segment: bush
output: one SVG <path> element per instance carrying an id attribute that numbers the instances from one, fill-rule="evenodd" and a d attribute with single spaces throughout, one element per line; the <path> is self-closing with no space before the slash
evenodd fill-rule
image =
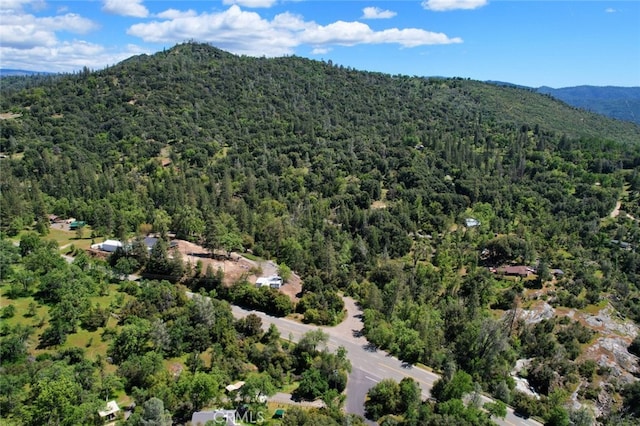
<path id="1" fill-rule="evenodd" d="M 323 377 L 320 371 L 315 368 L 311 368 L 303 372 L 299 386 L 293 393 L 294 398 L 298 399 L 315 400 L 329 390 L 329 385 L 325 377 Z"/>
<path id="2" fill-rule="evenodd" d="M 584 387 L 581 388 L 579 393 L 582 398 L 589 400 L 597 401 L 599 393 L 600 393 L 601 389 L 598 385 L 591 384 L 590 386 Z"/>
<path id="3" fill-rule="evenodd" d="M 512 402 L 515 412 L 520 415 L 527 418 L 531 416 L 536 414 L 540 414 L 541 408 L 541 403 L 537 400 L 521 392 L 516 391 L 513 396 L 513 400 Z"/>
<path id="4" fill-rule="evenodd" d="M 502 382 L 498 383 L 493 393 L 496 398 L 504 403 L 509 404 L 512 398 L 511 391 L 508 384 L 504 381 L 500 381 Z"/>
<path id="5" fill-rule="evenodd" d="M 136 296 L 140 293 L 140 289 L 139 287 L 135 282 L 131 281 L 123 281 L 120 285 L 119 291 L 123 292 L 132 296 Z"/>
<path id="6" fill-rule="evenodd" d="M 5 319 L 11 318 L 14 317 L 16 310 L 14 305 L 10 304 L 2 309 L 1 317 Z"/>
<path id="7" fill-rule="evenodd" d="M 81 319 L 81 326 L 86 330 L 90 331 L 94 331 L 101 327 L 105 326 L 109 317 L 109 312 L 103 309 L 99 306 L 96 306 L 89 309 L 86 313 Z"/>
<path id="8" fill-rule="evenodd" d="M 587 379 L 591 380 L 596 371 L 597 367 L 598 367 L 597 363 L 593 360 L 587 360 L 579 364 L 578 369 L 581 376 Z"/>
<path id="9" fill-rule="evenodd" d="M 294 308 L 293 303 L 288 296 L 274 289 L 266 287 L 258 288 L 246 282 L 242 282 L 234 285 L 230 288 L 228 292 L 221 292 L 220 295 L 222 297 L 226 296 L 233 303 L 249 309 L 255 309 L 264 311 L 266 313 L 277 316 L 285 316 L 293 312 Z"/>
<path id="10" fill-rule="evenodd" d="M 392 379 L 384 379 L 369 390 L 365 404 L 365 409 L 366 417 L 374 421 L 387 414 L 395 414 L 400 401 L 399 402 L 400 386 Z"/>
<path id="11" fill-rule="evenodd" d="M 13 237 L 18 235 L 19 234 L 21 230 L 25 228 L 24 224 L 21 218 L 17 217 L 18 218 L 13 219 L 10 224 L 8 229 L 7 230 L 7 234 L 9 237 Z"/>

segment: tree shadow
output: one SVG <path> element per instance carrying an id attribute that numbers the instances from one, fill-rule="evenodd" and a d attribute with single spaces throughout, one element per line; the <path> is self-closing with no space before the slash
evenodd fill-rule
<path id="1" fill-rule="evenodd" d="M 369 342 L 362 346 L 365 351 L 370 352 L 376 352 L 377 350 L 377 346 L 370 342 Z"/>

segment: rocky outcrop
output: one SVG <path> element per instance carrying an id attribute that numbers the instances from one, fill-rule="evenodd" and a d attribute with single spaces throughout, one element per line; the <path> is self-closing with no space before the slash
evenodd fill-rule
<path id="1" fill-rule="evenodd" d="M 523 320 L 528 324 L 532 324 L 537 323 L 543 320 L 552 318 L 554 316 L 555 312 L 554 308 L 546 302 L 543 302 L 529 310 L 523 309 L 519 311 L 519 317 Z"/>

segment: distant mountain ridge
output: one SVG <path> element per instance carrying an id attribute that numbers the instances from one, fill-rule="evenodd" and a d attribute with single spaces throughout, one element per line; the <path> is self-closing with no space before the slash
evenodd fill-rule
<path id="1" fill-rule="evenodd" d="M 51 72 L 39 71 L 24 70 L 18 69 L 8 69 L 0 68 L 0 77 L 19 76 L 43 75 L 48 75 L 52 74 Z"/>
<path id="2" fill-rule="evenodd" d="M 537 93 L 547 94 L 556 98 L 570 105 L 592 111 L 609 117 L 632 122 L 640 124 L 640 87 L 594 86 L 582 85 L 584 86 L 569 87 L 556 89 L 544 86 L 536 89 Z"/>
<path id="3" fill-rule="evenodd" d="M 494 84 L 500 86 L 520 88 L 551 96 L 569 105 L 603 115 L 612 118 L 636 123 L 640 125 L 640 87 L 600 86 L 585 85 L 560 88 L 553 88 L 546 86 L 535 88 L 524 86 L 506 82 L 494 81 L 487 81 L 487 83 Z"/>

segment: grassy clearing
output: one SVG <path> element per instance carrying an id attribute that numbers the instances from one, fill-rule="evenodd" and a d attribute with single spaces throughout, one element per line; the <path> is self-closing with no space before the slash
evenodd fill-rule
<path id="1" fill-rule="evenodd" d="M 500 289 L 504 289 L 503 290 L 512 288 L 517 281 L 517 277 L 499 276 L 500 277 L 496 277 L 496 281 L 498 284 Z"/>
<path id="2" fill-rule="evenodd" d="M 208 350 L 206 351 L 200 355 L 200 357 L 205 366 L 208 366 L 212 364 L 212 354 L 210 350 Z"/>
<path id="3" fill-rule="evenodd" d="M 107 294 L 103 296 L 96 296 L 89 298 L 94 306 L 97 302 L 103 309 L 109 307 L 112 303 L 114 304 L 121 298 L 121 303 L 125 303 L 133 297 L 125 293 L 119 291 L 119 284 L 108 284 L 107 289 Z"/>
<path id="4" fill-rule="evenodd" d="M 102 341 L 101 336 L 103 328 L 99 328 L 95 331 L 89 331 L 79 328 L 78 327 L 77 332 L 68 336 L 66 342 L 60 348 L 75 347 L 83 348 L 85 350 L 86 358 L 94 361 L 98 355 L 105 357 L 109 345 L 108 341 Z"/>
<path id="5" fill-rule="evenodd" d="M 54 228 L 50 228 L 50 233 L 43 238 L 46 240 L 55 240 L 60 248 L 68 248 L 68 246 L 72 245 L 77 248 L 85 249 L 89 249 L 92 243 L 92 238 L 87 238 L 77 239 L 77 231 L 68 231 Z M 85 226 L 83 232 L 85 236 L 91 235 L 91 230 L 89 226 Z"/>
<path id="6" fill-rule="evenodd" d="M 587 314 L 596 315 L 609 304 L 608 300 L 604 299 L 599 302 L 599 303 L 594 305 L 594 304 L 587 305 L 587 306 L 580 310 L 580 312 Z"/>
<path id="7" fill-rule="evenodd" d="M 280 391 L 280 392 L 292 394 L 298 387 L 299 386 L 299 382 L 293 382 L 289 384 L 284 384 Z"/>
<path id="8" fill-rule="evenodd" d="M 110 342 L 102 340 L 101 336 L 105 328 L 117 328 L 117 319 L 109 317 L 106 326 L 93 331 L 84 330 L 78 325 L 76 333 L 68 335 L 65 343 L 57 347 L 44 348 L 40 349 L 37 348 L 42 334 L 48 326 L 49 308 L 35 300 L 33 296 L 10 299 L 4 295 L 8 286 L 2 285 L 3 295 L 0 301 L 0 306 L 14 305 L 16 314 L 11 318 L 2 319 L 2 323 L 10 327 L 20 325 L 33 327 L 33 333 L 30 337 L 28 344 L 32 355 L 36 356 L 43 353 L 51 353 L 65 348 L 78 347 L 85 349 L 87 358 L 93 360 L 99 355 L 105 357 Z M 117 284 L 108 284 L 108 295 L 91 297 L 89 299 L 92 305 L 99 304 L 104 310 L 116 303 L 117 299 L 121 299 L 121 303 L 125 303 L 131 296 L 121 293 Z M 115 366 L 107 365 L 105 369 L 115 371 Z M 29 315 L 30 309 L 34 315 Z"/>
<path id="9" fill-rule="evenodd" d="M 262 262 L 264 259 L 249 253 L 243 253 L 242 256 L 250 260 L 257 262 Z"/>
<path id="10" fill-rule="evenodd" d="M 70 245 L 74 245 L 74 247 L 84 249 L 89 249 L 94 239 L 86 237 L 78 240 L 76 231 L 69 231 L 50 227 L 47 235 L 42 237 L 43 240 L 48 241 L 55 241 L 61 250 L 66 253 Z M 9 238 L 12 242 L 19 243 L 22 235 L 28 232 L 34 231 L 30 229 L 25 229 L 27 230 L 21 231 L 17 236 Z M 91 235 L 91 228 L 88 226 L 84 226 L 84 235 L 87 236 Z"/>
<path id="11" fill-rule="evenodd" d="M 0 302 L 0 306 L 5 307 L 12 304 L 15 307 L 16 311 L 15 315 L 11 318 L 2 319 L 2 322 L 12 327 L 19 325 L 33 326 L 35 321 L 36 323 L 39 319 L 48 314 L 48 308 L 39 304 L 33 297 L 25 297 L 14 299 L 9 299 L 4 294 Z M 31 303 L 36 307 L 34 316 L 26 316 L 29 310 Z"/>
<path id="12" fill-rule="evenodd" d="M 115 399 L 120 407 L 127 407 L 131 405 L 134 401 L 133 398 L 126 394 L 124 390 L 122 390 L 115 393 Z"/>

